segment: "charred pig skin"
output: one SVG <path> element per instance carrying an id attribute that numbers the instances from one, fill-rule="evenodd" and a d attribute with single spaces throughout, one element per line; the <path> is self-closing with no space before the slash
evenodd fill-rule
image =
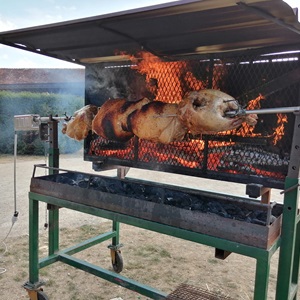
<path id="1" fill-rule="evenodd" d="M 138 137 L 144 139 L 165 144 L 176 141 L 181 141 L 188 132 L 194 135 L 205 134 L 211 134 L 223 131 L 233 130 L 245 122 L 251 125 L 256 125 L 257 115 L 251 115 L 240 117 L 230 118 L 226 116 L 226 112 L 239 109 L 239 105 L 235 99 L 231 96 L 218 90 L 208 90 L 193 91 L 187 94 L 179 104 L 175 104 L 165 103 L 157 101 L 147 104 L 140 109 L 132 113 L 128 119 L 128 128 Z"/>
<path id="2" fill-rule="evenodd" d="M 158 142 L 166 144 L 172 142 L 177 141 L 181 141 L 184 137 L 187 131 L 187 130 L 183 125 L 178 117 L 178 105 L 176 104 L 164 103 L 159 101 L 155 101 L 147 104 L 140 109 L 135 111 L 129 115 L 128 120 L 128 127 L 137 137 L 148 140 L 154 142 Z"/>
<path id="3" fill-rule="evenodd" d="M 135 102 L 128 101 L 125 99 L 110 99 L 105 102 L 99 109 L 97 114 L 92 122 L 92 130 L 98 135 L 109 140 L 113 140 L 123 142 L 130 140 L 134 135 L 127 127 L 127 120 L 129 115 L 134 111 L 140 108 L 146 104 L 150 102 L 150 99 L 144 98 Z"/>

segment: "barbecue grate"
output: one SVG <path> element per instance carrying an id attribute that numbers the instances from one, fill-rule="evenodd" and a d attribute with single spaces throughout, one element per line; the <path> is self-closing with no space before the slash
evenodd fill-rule
<path id="1" fill-rule="evenodd" d="M 211 292 L 201 289 L 200 288 L 185 284 L 181 284 L 177 289 L 167 296 L 166 300 L 224 300 L 233 300 L 229 296 L 217 295 Z"/>

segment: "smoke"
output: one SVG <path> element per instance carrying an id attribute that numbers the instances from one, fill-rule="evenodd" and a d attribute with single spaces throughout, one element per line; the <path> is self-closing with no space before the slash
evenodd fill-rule
<path id="1" fill-rule="evenodd" d="M 107 99 L 112 98 L 117 98 L 126 97 L 128 94 L 128 86 L 127 81 L 125 77 L 121 75 L 117 68 L 115 69 L 110 68 L 108 69 L 102 67 L 102 65 L 94 65 L 86 68 L 86 93 L 89 98 L 89 103 L 99 106 L 104 103 Z"/>
<path id="2" fill-rule="evenodd" d="M 130 65 L 116 66 L 101 64 L 97 64 L 86 67 L 86 103 L 100 106 L 107 100 L 111 98 L 125 98 L 130 101 L 134 101 L 148 96 L 146 87 L 145 86 L 145 80 L 144 76 L 139 74 L 134 70 L 132 70 Z"/>
<path id="3" fill-rule="evenodd" d="M 82 72 L 81 81 L 75 75 L 76 82 L 69 81 L 67 85 L 58 81 L 58 76 L 59 69 L 54 72 L 48 72 L 43 80 L 53 84 L 31 82 L 27 84 L 19 84 L 15 82 L 18 78 L 12 78 L 11 83 L 5 85 L 6 90 L 0 91 L 0 122 L 1 126 L 0 143 L 0 153 L 12 154 L 14 142 L 14 115 L 37 114 L 43 117 L 51 116 L 62 116 L 66 113 L 67 115 L 72 116 L 76 110 L 84 106 L 84 77 Z M 18 154 L 44 154 L 44 143 L 40 140 L 38 131 L 19 132 L 18 145 Z M 62 122 L 58 123 L 59 131 L 59 143 L 60 153 L 68 153 L 77 151 L 83 146 L 81 142 L 74 141 L 61 133 Z M 34 73 L 31 80 L 42 74 L 41 71 L 45 72 L 45 70 L 30 70 L 31 73 Z M 65 70 L 60 70 L 62 78 Z"/>

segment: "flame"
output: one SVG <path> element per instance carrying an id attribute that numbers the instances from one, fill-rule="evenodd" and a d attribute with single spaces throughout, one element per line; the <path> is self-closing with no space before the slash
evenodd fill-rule
<path id="1" fill-rule="evenodd" d="M 257 136 L 261 136 L 261 133 L 259 133 L 255 134 L 254 131 L 255 127 L 253 126 L 251 126 L 245 122 L 243 124 L 242 122 L 242 127 L 237 131 L 243 136 L 253 136 L 251 137 Z M 263 95 L 259 94 L 256 98 L 249 101 L 246 109 L 249 110 L 261 109 L 261 100 L 265 100 L 265 98 Z"/>
<path id="2" fill-rule="evenodd" d="M 200 169 L 204 167 L 211 171 L 224 171 L 230 173 L 238 174 L 245 173 L 279 178 L 283 178 L 281 173 L 267 171 L 255 166 L 251 163 L 248 165 L 240 161 L 234 162 L 229 159 L 225 161 L 224 156 L 228 153 L 233 152 L 233 155 L 238 155 L 233 149 L 235 142 L 206 141 L 195 137 L 192 139 L 187 139 L 181 142 L 174 142 L 167 145 L 163 145 L 143 140 L 139 140 L 137 144 L 132 138 L 125 149 L 109 150 L 101 147 L 101 138 L 92 141 L 89 154 L 105 157 L 107 156 L 120 159 L 127 159 L 144 163 L 165 164 L 169 166 L 180 166 Z M 199 80 L 192 72 L 188 61 L 184 61 L 166 62 L 155 56 L 147 52 L 140 52 L 139 54 L 130 57 L 134 64 L 131 68 L 136 70 L 145 76 L 146 86 L 151 93 L 155 96 L 155 100 L 171 103 L 178 103 L 187 91 L 204 89 L 211 85 L 214 89 L 220 89 L 220 81 L 226 72 L 226 67 L 221 62 L 220 64 L 214 63 L 212 81 L 209 85 L 207 78 L 204 80 Z M 240 128 L 230 131 L 219 133 L 219 135 L 235 135 L 245 137 L 261 137 L 263 134 L 254 132 L 255 127 L 251 126 L 244 122 Z M 278 114 L 277 125 L 273 133 L 266 137 L 273 138 L 273 144 L 276 145 L 282 138 L 284 134 L 284 123 L 287 123 L 287 116 L 283 114 Z M 250 100 L 247 106 L 247 110 L 261 109 L 261 101 L 267 100 L 261 93 L 254 99 Z"/>
<path id="3" fill-rule="evenodd" d="M 279 113 L 278 115 L 277 113 L 277 126 L 274 130 L 273 139 L 273 144 L 276 145 L 282 138 L 284 134 L 284 124 L 288 122 L 288 118 L 286 114 Z"/>
<path id="4" fill-rule="evenodd" d="M 260 109 L 261 107 L 261 100 L 265 100 L 265 98 L 262 94 L 258 94 L 260 95 L 254 99 L 249 101 L 247 106 L 247 110 L 249 110 Z"/>
<path id="5" fill-rule="evenodd" d="M 144 74 L 147 86 L 151 85 L 151 80 L 155 79 L 157 83 L 156 95 L 155 100 L 171 103 L 178 103 L 182 98 L 184 94 L 180 77 L 181 78 L 184 78 L 185 83 L 187 84 L 190 89 L 198 90 L 204 88 L 205 84 L 195 78 L 191 72 L 187 71 L 187 62 L 183 61 L 169 62 L 164 62 L 160 59 L 152 54 L 147 52 L 140 52 L 139 55 L 141 58 L 133 68 L 138 70 L 139 73 Z"/>

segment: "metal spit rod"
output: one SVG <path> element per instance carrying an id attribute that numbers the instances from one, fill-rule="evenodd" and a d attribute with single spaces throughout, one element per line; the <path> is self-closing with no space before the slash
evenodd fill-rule
<path id="1" fill-rule="evenodd" d="M 68 117 L 65 116 L 61 117 L 46 117 L 36 116 L 35 119 L 37 121 L 39 121 L 43 123 L 43 122 L 47 122 L 53 120 L 59 121 L 63 121 L 67 119 Z"/>
<path id="2" fill-rule="evenodd" d="M 249 114 L 269 114 L 288 113 L 299 113 L 300 111 L 300 106 L 295 106 L 297 107 L 288 107 L 268 108 L 264 109 L 248 110 L 240 108 L 237 110 L 233 111 L 229 111 L 224 114 L 229 117 L 241 116 Z"/>

